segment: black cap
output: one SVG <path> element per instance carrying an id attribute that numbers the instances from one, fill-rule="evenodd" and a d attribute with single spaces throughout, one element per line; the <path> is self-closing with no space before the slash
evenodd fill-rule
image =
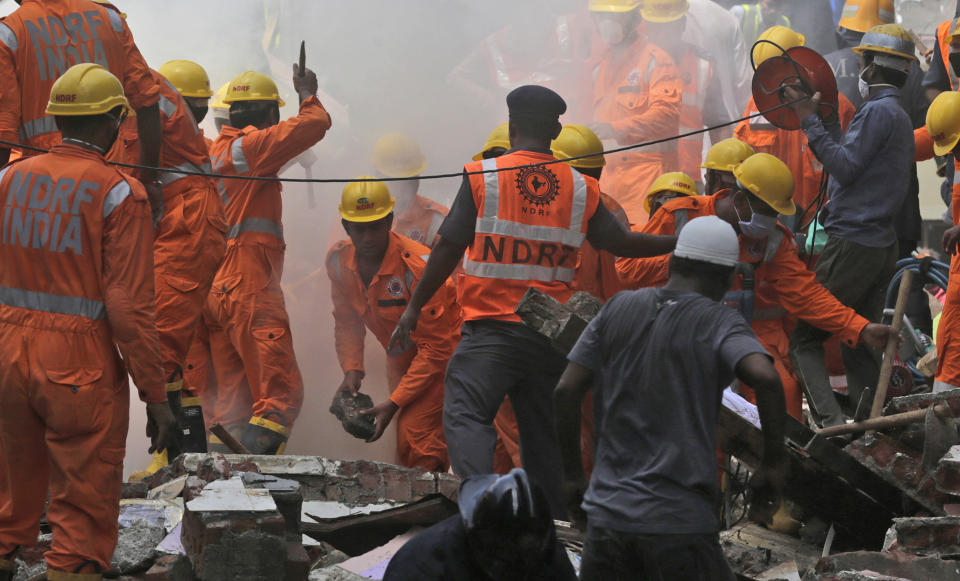
<path id="1" fill-rule="evenodd" d="M 510 117 L 528 117 L 558 120 L 559 116 L 566 112 L 567 105 L 560 95 L 548 88 L 536 85 L 524 85 L 513 90 L 505 97 Z"/>

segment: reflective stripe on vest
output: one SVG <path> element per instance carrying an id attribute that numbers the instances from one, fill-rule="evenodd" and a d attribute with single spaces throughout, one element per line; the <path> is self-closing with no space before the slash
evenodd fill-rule
<path id="1" fill-rule="evenodd" d="M 11 52 L 16 52 L 18 49 L 18 40 L 16 35 L 10 27 L 0 22 L 0 41 L 9 48 Z"/>
<path id="2" fill-rule="evenodd" d="M 242 147 L 242 144 L 243 136 L 233 141 L 231 145 L 231 152 L 233 164 L 236 173 L 241 174 L 249 172 L 249 166 Z"/>
<path id="3" fill-rule="evenodd" d="M 950 41 L 949 39 L 950 29 L 954 21 L 947 21 L 940 24 L 937 31 L 937 40 L 941 58 L 950 82 L 951 89 L 956 90 L 960 87 L 960 83 L 957 76 L 953 70 L 949 60 L 950 48 Z"/>
<path id="4" fill-rule="evenodd" d="M 552 242 L 577 247 L 582 246 L 585 236 L 581 229 L 586 210 L 587 196 L 586 181 L 578 171 L 572 171 L 574 183 L 574 194 L 569 228 L 523 224 L 498 218 L 500 197 L 498 172 L 484 174 L 485 191 L 484 216 L 477 219 L 475 233 L 480 234 L 489 234 L 514 237 L 543 242 Z M 496 169 L 496 158 L 482 161 L 483 170 Z"/>
<path id="5" fill-rule="evenodd" d="M 105 198 L 103 210 L 103 217 L 105 218 L 109 217 L 112 213 L 131 193 L 131 189 L 129 185 L 126 181 L 121 181 L 112 188 L 108 193 Z"/>
<path id="6" fill-rule="evenodd" d="M 235 224 L 230 227 L 227 234 L 227 239 L 233 239 L 244 233 L 252 232 L 269 234 L 283 240 L 283 230 L 282 226 L 271 220 L 266 218 L 248 218 L 243 220 L 239 224 Z"/>
<path id="7" fill-rule="evenodd" d="M 405 271 L 404 277 L 406 288 L 409 294 L 412 295 L 413 293 L 414 275 L 411 270 L 407 269 Z"/>
<path id="8" fill-rule="evenodd" d="M 103 302 L 81 297 L 74 297 L 57 295 L 35 291 L 6 287 L 0 287 L 0 304 L 37 311 L 86 317 L 90 319 L 103 319 L 106 315 L 106 310 Z"/>
<path id="9" fill-rule="evenodd" d="M 178 108 L 177 104 L 176 104 L 165 97 L 161 96 L 159 101 L 158 106 L 161 112 L 167 117 L 171 117 L 177 112 Z"/>
<path id="10" fill-rule="evenodd" d="M 117 11 L 109 8 L 106 9 L 108 13 L 110 22 L 112 27 L 114 31 L 118 33 L 122 33 L 124 25 L 122 17 Z"/>
<path id="11" fill-rule="evenodd" d="M 168 169 L 186 172 L 192 172 L 209 174 L 212 173 L 212 166 L 208 163 L 204 163 L 202 167 L 198 167 L 190 162 L 186 162 L 177 166 Z M 168 172 L 159 172 L 158 181 L 165 187 L 185 177 L 190 177 L 191 174 Z"/>
<path id="12" fill-rule="evenodd" d="M 518 265 L 495 263 L 475 262 L 465 258 L 464 263 L 464 271 L 466 275 L 484 278 L 491 278 L 515 280 L 532 280 L 544 282 L 551 282 L 555 281 L 570 282 L 574 280 L 575 270 L 571 268 L 530 265 Z"/>
<path id="13" fill-rule="evenodd" d="M 19 135 L 22 141 L 32 139 L 41 135 L 58 131 L 54 116 L 46 116 L 24 123 L 19 130 Z"/>

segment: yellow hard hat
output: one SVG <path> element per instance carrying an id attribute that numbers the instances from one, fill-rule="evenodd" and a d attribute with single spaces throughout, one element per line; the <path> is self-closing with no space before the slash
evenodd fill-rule
<path id="1" fill-rule="evenodd" d="M 895 13 L 894 0 L 846 0 L 842 12 L 842 14 L 837 27 L 859 32 L 866 32 L 877 25 L 895 23 Z"/>
<path id="2" fill-rule="evenodd" d="M 662 175 L 655 180 L 648 191 L 644 200 L 644 206 L 647 212 L 650 212 L 651 208 L 650 198 L 655 194 L 668 191 L 678 193 L 687 196 L 694 196 L 699 193 L 693 179 L 683 172 L 671 172 Z"/>
<path id="3" fill-rule="evenodd" d="M 915 55 L 915 45 L 909 33 L 900 24 L 882 24 L 869 29 L 864 35 L 860 44 L 852 49 L 855 53 L 860 54 L 867 52 L 877 53 L 881 55 L 888 55 L 909 61 L 917 59 Z M 910 62 L 898 64 L 891 59 L 879 64 L 906 71 Z"/>
<path id="4" fill-rule="evenodd" d="M 781 215 L 792 215 L 796 213 L 796 207 L 792 200 L 794 188 L 794 179 L 791 171 L 784 162 L 772 155 L 765 153 L 757 153 L 745 160 L 735 168 L 733 173 L 740 185 L 762 200 Z"/>
<path id="5" fill-rule="evenodd" d="M 341 217 L 345 220 L 352 222 L 372 222 L 384 218 L 393 211 L 395 203 L 386 184 L 381 181 L 359 181 L 348 183 L 343 190 L 339 210 Z M 371 176 L 361 176 L 355 179 L 376 179 Z"/>
<path id="6" fill-rule="evenodd" d="M 157 71 L 166 78 L 177 90 L 183 97 L 210 98 L 213 94 L 210 85 L 209 77 L 203 67 L 194 62 L 186 60 L 174 60 L 164 63 Z"/>
<path id="7" fill-rule="evenodd" d="M 503 123 L 495 128 L 488 136 L 482 150 L 471 158 L 475 161 L 481 160 L 486 152 L 494 148 L 503 148 L 509 150 L 511 146 L 509 136 L 509 123 Z"/>
<path id="8" fill-rule="evenodd" d="M 390 133 L 379 138 L 375 145 L 371 162 L 374 168 L 382 175 L 393 178 L 413 177 L 424 172 L 427 164 L 426 159 L 417 141 L 408 135 L 400 133 Z"/>
<path id="9" fill-rule="evenodd" d="M 960 35 L 960 18 L 957 18 L 950 27 L 948 36 L 946 40 L 951 42 L 956 36 Z"/>
<path id="10" fill-rule="evenodd" d="M 805 37 L 801 34 L 785 26 L 777 25 L 765 30 L 760 36 L 753 49 L 753 62 L 755 66 L 759 66 L 763 62 L 770 58 L 783 54 L 781 47 L 785 51 L 795 47 L 805 45 Z M 771 41 L 769 42 L 759 42 L 761 41 Z"/>
<path id="11" fill-rule="evenodd" d="M 672 22 L 682 18 L 689 8 L 688 0 L 642 0 L 641 14 L 643 19 L 649 22 L 660 23 Z"/>
<path id="12" fill-rule="evenodd" d="M 593 156 L 567 162 L 570 166 L 583 169 L 600 168 L 605 166 L 602 143 L 593 131 L 584 125 L 571 124 L 563 126 L 559 135 L 551 144 L 554 155 L 559 159 L 563 159 L 591 154 Z"/>
<path id="13" fill-rule="evenodd" d="M 272 79 L 260 73 L 252 71 L 247 71 L 236 77 L 229 84 L 223 102 L 228 105 L 235 102 L 252 101 L 274 101 L 281 107 L 285 105 L 279 94 L 277 86 Z"/>
<path id="14" fill-rule="evenodd" d="M 213 110 L 218 109 L 229 110 L 229 105 L 224 100 L 229 89 L 230 82 L 225 83 L 218 89 L 209 103 L 209 109 Z"/>
<path id="15" fill-rule="evenodd" d="M 929 133 L 934 142 L 934 151 L 936 155 L 945 155 L 952 151 L 960 141 L 960 93 L 953 91 L 946 91 L 940 93 L 929 106 L 926 116 L 926 126 Z"/>
<path id="16" fill-rule="evenodd" d="M 54 83 L 51 89 L 49 102 L 45 111 L 47 115 L 60 116 L 86 116 L 104 114 L 119 106 L 126 111 L 130 110 L 121 82 L 103 66 L 92 63 L 82 63 L 71 67 Z"/>
<path id="17" fill-rule="evenodd" d="M 636 9 L 642 4 L 642 0 L 589 0 L 588 9 L 593 12 L 605 12 L 618 13 L 629 12 Z"/>
<path id="18" fill-rule="evenodd" d="M 731 137 L 718 142 L 709 149 L 703 164 L 701 168 L 727 172 L 733 172 L 735 167 L 755 153 L 752 147 L 748 144 L 736 138 Z"/>

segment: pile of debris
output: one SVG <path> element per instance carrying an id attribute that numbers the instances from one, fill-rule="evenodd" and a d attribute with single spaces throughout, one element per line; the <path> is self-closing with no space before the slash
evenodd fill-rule
<path id="1" fill-rule="evenodd" d="M 120 533 L 111 571 L 104 576 L 132 581 L 287 581 L 379 579 L 390 557 L 414 533 L 457 513 L 456 498 L 460 480 L 449 474 L 425 472 L 371 461 L 343 461 L 304 456 L 263 456 L 183 454 L 169 466 L 140 483 L 125 483 L 119 518 Z M 43 554 L 49 549 L 52 535 L 42 535 L 35 546 L 21 551 L 17 581 L 31 581 L 44 578 Z"/>
<path id="2" fill-rule="evenodd" d="M 720 535 L 725 553 L 740 579 L 761 581 L 784 579 L 796 581 L 913 580 L 960 580 L 960 444 L 954 417 L 960 417 L 960 389 L 933 394 L 927 393 L 891 398 L 873 433 L 858 432 L 849 443 L 827 437 L 788 417 L 786 441 L 790 465 L 784 506 L 777 521 L 768 529 L 753 523 L 726 523 L 731 526 Z M 602 303 L 585 293 L 577 293 L 565 305 L 531 288 L 516 311 L 525 323 L 550 339 L 557 350 L 567 354 L 581 332 L 598 311 Z M 719 446 L 739 464 L 756 468 L 762 453 L 762 439 L 756 407 L 728 390 L 724 395 L 718 435 Z M 746 489 L 745 483 L 728 477 L 729 488 Z"/>

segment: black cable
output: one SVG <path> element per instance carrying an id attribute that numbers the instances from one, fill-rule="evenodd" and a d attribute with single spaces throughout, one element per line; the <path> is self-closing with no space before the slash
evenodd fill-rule
<path id="1" fill-rule="evenodd" d="M 355 179 L 323 178 L 288 178 L 215 174 L 167 168 L 158 168 L 144 165 L 115 162 L 108 162 L 109 164 L 120 167 L 159 172 L 175 173 L 179 175 L 194 175 L 217 179 L 227 179 L 251 181 L 298 183 L 341 183 L 364 182 L 385 182 L 455 178 L 459 178 L 465 175 L 477 175 L 502 172 L 549 165 L 622 152 L 685 138 L 733 125 L 775 111 L 806 99 L 806 97 L 792 101 L 785 102 L 773 108 L 714 126 L 690 131 L 679 135 L 593 153 L 561 159 L 557 159 L 531 164 L 470 172 L 457 171 L 459 172 L 416 176 L 401 178 L 377 178 Z M 27 149 L 47 154 L 49 150 L 0 139 L 0 144 L 13 148 Z"/>

